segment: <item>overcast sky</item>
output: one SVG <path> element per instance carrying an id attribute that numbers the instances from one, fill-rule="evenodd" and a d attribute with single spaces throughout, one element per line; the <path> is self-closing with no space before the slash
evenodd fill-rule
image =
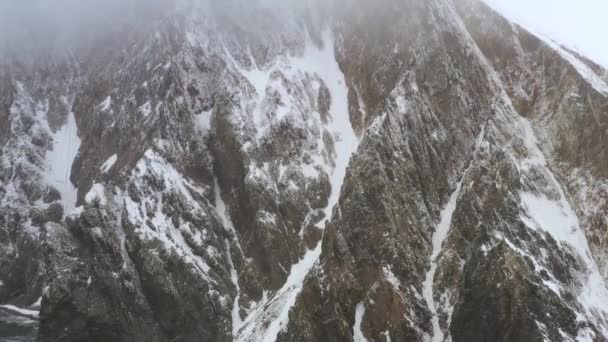
<path id="1" fill-rule="evenodd" d="M 608 68 L 608 0 L 484 0 L 507 17 L 532 31 L 543 35 L 576 50 Z M 102 27 L 112 26 L 116 19 L 116 9 L 124 9 L 128 5 L 155 2 L 151 0 L 104 0 L 100 1 L 88 0 L 0 0 L 0 38 L 24 39 L 22 35 L 16 34 L 22 31 L 31 31 L 30 34 L 39 35 L 47 30 L 48 25 L 63 27 L 65 32 L 80 31 L 83 26 L 90 30 L 97 26 Z M 262 1 L 280 2 L 285 0 L 264 0 Z M 60 29 L 58 34 L 52 33 L 58 37 L 61 33 Z"/>
<path id="2" fill-rule="evenodd" d="M 608 68 L 608 0 L 484 0 L 490 5 L 510 19 L 534 32 L 544 35 L 575 50 Z"/>

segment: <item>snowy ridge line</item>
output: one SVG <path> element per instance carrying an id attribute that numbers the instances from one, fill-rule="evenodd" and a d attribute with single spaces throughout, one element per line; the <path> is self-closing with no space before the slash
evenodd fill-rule
<path id="1" fill-rule="evenodd" d="M 542 151 L 530 121 L 520 116 L 505 91 L 503 82 L 498 78 L 494 69 L 490 69 L 502 90 L 501 95 L 505 111 L 517 114 L 515 128 L 520 130 L 526 147 L 531 156 L 516 163 L 519 169 L 529 169 L 533 164 L 541 167 L 546 173 L 552 186 L 557 190 L 560 196 L 560 200 L 550 200 L 543 196 L 541 197 L 534 193 L 521 193 L 522 209 L 531 217 L 522 217 L 522 221 L 531 229 L 540 228 L 551 234 L 556 241 L 562 242 L 572 247 L 575 253 L 579 255 L 587 266 L 587 274 L 582 275 L 585 279 L 577 299 L 579 303 L 585 310 L 586 316 L 577 311 L 578 316 L 594 321 L 602 330 L 603 337 L 608 338 L 608 288 L 590 251 L 586 236 L 580 227 L 579 219 L 567 200 L 567 196 L 560 183 L 550 169 Z M 578 331 L 577 341 L 593 341 L 594 337 L 589 328 L 583 328 Z M 559 285 L 548 282 L 543 282 L 544 286 L 555 292 L 559 292 Z M 505 240 L 510 247 L 514 246 Z M 519 253 L 519 249 L 514 250 Z"/>
<path id="2" fill-rule="evenodd" d="M 521 118 L 521 122 L 524 133 L 524 140 L 531 157 L 523 161 L 522 168 L 526 169 L 536 165 L 544 168 L 551 184 L 557 191 L 559 195 L 559 200 L 549 199 L 544 195 L 528 192 L 521 192 L 521 205 L 528 217 L 522 219 L 528 228 L 533 230 L 540 229 L 550 234 L 555 240 L 572 248 L 573 252 L 581 258 L 586 267 L 585 272 L 578 275 L 582 285 L 579 291 L 577 300 L 584 310 L 586 319 L 592 320 L 601 331 L 604 338 L 608 339 L 608 287 L 591 252 L 587 238 L 581 227 L 578 217 L 568 200 L 562 186 L 550 169 L 542 152 L 538 146 L 539 144 L 529 120 Z M 593 341 L 585 329 L 580 329 L 578 339 L 580 341 Z M 554 291 L 559 289 L 559 284 L 544 284 Z M 580 312 L 576 312 L 579 317 L 584 316 Z M 581 336 L 584 332 L 588 336 Z"/>
<path id="3" fill-rule="evenodd" d="M 604 96 L 608 96 L 608 86 L 605 81 L 588 66 L 577 57 L 565 50 L 558 44 L 552 40 L 542 35 L 534 34 L 555 51 L 563 58 L 570 63 L 581 77 L 599 93 Z"/>
<path id="4" fill-rule="evenodd" d="M 553 228 L 564 227 L 560 221 L 556 223 L 551 215 L 564 218 L 569 224 L 577 239 L 568 238 L 568 234 L 564 235 L 565 231 L 552 231 L 551 227 L 541 227 L 553 235 L 557 241 L 563 241 L 573 246 L 575 250 L 583 259 L 588 267 L 588 273 L 582 289 L 577 299 L 584 309 L 588 319 L 595 321 L 602 331 L 603 336 L 608 340 L 608 288 L 590 251 L 586 235 L 582 232 L 578 218 L 567 200 L 564 190 L 549 168 L 542 152 L 538 146 L 538 142 L 530 122 L 526 119 L 521 117 L 513 105 L 510 98 L 506 93 L 504 84 L 497 74 L 495 70 L 481 52 L 450 2 L 447 6 L 447 10 L 451 13 L 463 32 L 472 43 L 475 51 L 482 63 L 490 74 L 490 79 L 494 81 L 501 93 L 507 111 L 517 114 L 516 120 L 520 119 L 523 126 L 526 147 L 535 154 L 536 161 L 548 173 L 550 180 L 557 189 L 560 195 L 560 199 L 551 203 L 545 198 L 541 198 L 540 202 L 545 204 L 549 211 L 549 217 L 535 218 L 542 222 L 535 222 L 541 226 L 548 220 Z M 575 67 L 582 65 L 577 71 L 597 90 L 604 95 L 608 95 L 608 85 L 579 60 L 570 54 L 565 52 L 564 58 Z M 579 329 L 577 339 L 581 341 L 592 341 L 594 337 L 589 328 Z M 563 51 L 557 44 L 549 42 L 546 43 L 558 52 Z M 535 202 L 525 203 L 526 198 L 524 193 L 522 207 L 530 206 L 534 208 Z M 555 291 L 555 287 L 544 283 L 550 289 Z M 532 32 L 542 40 L 542 36 Z M 534 202 L 534 197 L 529 196 L 528 201 L 531 197 Z"/>
<path id="5" fill-rule="evenodd" d="M 587 316 L 577 313 L 581 317 L 585 317 L 595 322 L 602 330 L 603 337 L 608 338 L 608 289 L 590 250 L 586 236 L 580 227 L 579 219 L 567 200 L 566 194 L 560 183 L 550 169 L 542 151 L 530 121 L 520 116 L 512 103 L 511 99 L 506 93 L 504 85 L 492 67 L 488 64 L 491 72 L 496 79 L 500 88 L 505 111 L 517 114 L 514 119 L 519 121 L 519 128 L 523 136 L 526 147 L 533 156 L 519 162 L 524 163 L 516 167 L 521 168 L 528 168 L 534 164 L 540 166 L 546 173 L 550 181 L 559 193 L 560 199 L 554 202 L 544 197 L 539 197 L 535 194 L 522 193 L 522 207 L 529 216 L 537 213 L 536 217 L 522 217 L 522 221 L 531 229 L 538 227 L 550 233 L 557 241 L 564 242 L 573 247 L 575 252 L 582 258 L 588 269 L 587 277 L 577 299 L 584 309 Z M 587 327 L 579 330 L 577 337 L 578 341 L 593 341 L 594 336 Z M 558 285 L 548 282 L 543 282 L 544 286 L 555 292 L 559 292 Z M 566 228 L 560 220 L 564 220 L 571 230 L 559 228 Z M 535 210 L 531 213 L 531 209 L 540 209 L 535 206 L 542 206 L 540 213 Z M 530 218 L 536 225 L 530 226 Z M 510 247 L 515 247 L 506 241 Z M 482 54 L 480 58 L 486 59 Z"/>
<path id="6" fill-rule="evenodd" d="M 332 100 L 330 107 L 331 118 L 329 118 L 326 128 L 333 135 L 335 151 L 332 152 L 335 164 L 333 168 L 320 160 L 321 165 L 330 177 L 331 190 L 327 207 L 324 209 L 326 216 L 318 225 L 322 230 L 330 218 L 334 208 L 338 205 L 339 197 L 349 161 L 359 145 L 359 141 L 351 125 L 348 107 L 348 91 L 344 76 L 337 62 L 334 52 L 334 41 L 331 31 L 327 30 L 323 36 L 323 48 L 318 48 L 308 42 L 303 56 L 290 59 L 293 73 L 298 72 L 309 73 L 321 78 L 329 89 Z M 253 341 L 274 342 L 281 331 L 287 327 L 289 320 L 289 312 L 295 304 L 304 284 L 304 280 L 314 267 L 321 254 L 322 238 L 315 248 L 307 251 L 302 259 L 291 267 L 290 273 L 283 287 L 270 296 L 258 303 L 245 319 L 234 341 Z M 257 91 L 262 89 L 258 76 L 249 74 Z M 322 137 L 319 135 L 319 141 L 323 147 Z"/>
<path id="7" fill-rule="evenodd" d="M 500 16 L 506 19 L 511 25 L 516 24 L 545 43 L 549 47 L 555 51 L 572 66 L 580 76 L 600 94 L 608 97 L 608 84 L 603 80 L 601 76 L 597 74 L 589 67 L 577 57 L 565 50 L 557 43 L 551 39 L 527 27 L 524 28 L 505 16 L 497 9 L 490 5 L 490 1 L 484 1 Z M 446 5 L 448 10 L 455 19 L 457 24 L 470 42 L 472 42 L 472 46 L 475 52 L 481 59 L 483 64 L 485 64 L 491 72 L 491 78 L 495 80 L 497 84 L 504 88 L 504 84 L 500 80 L 494 69 L 481 50 L 462 21 L 462 19 L 454 8 L 451 1 L 450 4 Z"/>
<path id="8" fill-rule="evenodd" d="M 512 25 L 516 27 L 518 26 L 539 39 L 556 52 L 569 63 L 570 63 L 583 79 L 602 95 L 608 96 L 608 84 L 603 80 L 601 76 L 596 73 L 586 64 L 577 57 L 563 48 L 559 43 L 543 34 L 542 34 L 528 26 L 524 27 L 524 25 L 508 18 L 498 7 L 494 6 L 491 1 L 484 0 L 484 3 L 487 5 L 500 16 L 507 20 Z"/>
<path id="9" fill-rule="evenodd" d="M 462 187 L 462 184 L 474 163 L 477 152 L 481 146 L 485 133 L 485 124 L 475 142 L 475 150 L 473 154 L 473 158 L 464 172 L 455 190 L 451 195 L 446 205 L 440 215 L 440 221 L 432 237 L 432 243 L 431 266 L 423 283 L 423 296 L 432 315 L 431 321 L 433 332 L 432 336 L 425 336 L 427 341 L 440 342 L 444 340 L 444 335 L 439 323 L 439 319 L 434 299 L 434 290 L 433 292 L 434 278 L 438 264 L 437 258 L 441 252 L 443 243 L 447 237 L 451 227 L 452 217 L 457 205 L 457 201 Z"/>
<path id="10" fill-rule="evenodd" d="M 446 15 L 452 18 L 457 27 L 468 42 L 470 47 L 481 64 L 486 69 L 489 83 L 497 87 L 497 91 L 504 91 L 505 88 L 500 78 L 491 64 L 485 56 L 477 43 L 473 38 L 463 21 L 462 18 L 454 7 L 453 1 L 445 1 L 435 0 L 439 9 L 444 9 Z"/>

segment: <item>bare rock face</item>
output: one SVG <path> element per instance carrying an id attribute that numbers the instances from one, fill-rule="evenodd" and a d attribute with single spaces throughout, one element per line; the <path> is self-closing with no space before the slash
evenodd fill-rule
<path id="1" fill-rule="evenodd" d="M 63 341 L 608 341 L 607 233 L 608 189 L 608 145 L 604 143 L 608 124 L 606 70 L 586 58 L 525 31 L 476 0 L 382 1 L 337 0 L 288 8 L 255 2 L 182 2 L 153 7 L 138 24 L 117 27 L 103 34 L 104 45 L 81 45 L 72 53 L 3 59 L 0 69 L 0 312 L 0 337 Z"/>
<path id="2" fill-rule="evenodd" d="M 519 27 L 509 23 L 480 2 L 460 1 L 457 4 L 470 31 L 486 55 L 490 56 L 494 53 L 491 46 L 506 37 L 512 40 L 513 58 L 503 59 L 501 63 L 496 63 L 496 58 L 488 57 L 493 63 L 515 104 L 524 102 L 526 108 L 518 108 L 519 112 L 531 119 L 541 139 L 545 142 L 542 147 L 553 161 L 553 166 L 573 197 L 573 206 L 581 203 L 583 208 L 575 208 L 602 272 L 606 274 L 606 257 L 602 247 L 605 241 L 606 221 L 602 219 L 606 201 L 605 181 L 606 167 L 605 121 L 608 109 L 605 105 L 608 89 L 602 76 L 606 71 L 596 64 L 570 50 L 552 43 L 548 44 Z"/>

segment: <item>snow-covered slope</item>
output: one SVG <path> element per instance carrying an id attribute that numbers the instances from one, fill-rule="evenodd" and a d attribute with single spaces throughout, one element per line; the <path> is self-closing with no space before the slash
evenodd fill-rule
<path id="1" fill-rule="evenodd" d="M 286 62 L 286 66 L 291 69 L 289 73 L 304 75 L 312 75 L 320 78 L 327 87 L 328 95 L 331 99 L 331 105 L 329 109 L 330 117 L 322 119 L 318 112 L 315 121 L 328 132 L 332 138 L 333 142 L 324 152 L 318 151 L 316 155 L 324 159 L 317 159 L 316 164 L 329 175 L 330 194 L 324 212 L 325 218 L 317 223 L 317 227 L 323 230 L 332 213 L 336 209 L 350 157 L 357 150 L 358 140 L 349 121 L 347 89 L 344 78 L 335 58 L 333 52 L 335 48 L 331 31 L 326 30 L 323 36 L 323 48 L 311 46 L 312 42 L 307 43 L 303 56 L 295 58 Z M 276 293 L 268 294 L 261 302 L 256 304 L 256 309 L 245 318 L 242 329 L 236 335 L 236 341 L 275 341 L 279 333 L 287 327 L 289 319 L 289 313 L 302 289 L 305 279 L 318 260 L 321 253 L 321 239 L 314 247 L 306 252 L 301 260 L 291 266 L 286 282 Z M 318 146 L 323 146 L 324 136 L 319 135 Z M 328 122 L 321 126 L 322 121 Z M 266 89 L 263 85 L 260 89 Z"/>
<path id="2" fill-rule="evenodd" d="M 77 191 L 78 190 L 70 180 L 71 168 L 73 161 L 77 155 L 80 144 L 80 140 L 77 134 L 77 128 L 73 113 L 69 113 L 67 119 L 67 123 L 59 129 L 56 133 L 52 135 L 53 143 L 52 150 L 46 155 L 48 168 L 45 174 L 45 180 L 49 185 L 53 186 L 60 191 L 65 213 L 68 214 L 76 207 Z"/>

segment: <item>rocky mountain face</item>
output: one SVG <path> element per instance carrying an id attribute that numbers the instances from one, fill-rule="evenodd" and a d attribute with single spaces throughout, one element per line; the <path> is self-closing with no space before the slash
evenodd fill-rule
<path id="1" fill-rule="evenodd" d="M 3 54 L 0 68 L 0 340 L 29 341 L 608 341 L 608 72 L 587 58 L 510 23 L 479 0 L 336 0 L 285 6 L 268 1 L 183 1 L 159 4 L 134 23 L 117 26 L 70 51 Z"/>

